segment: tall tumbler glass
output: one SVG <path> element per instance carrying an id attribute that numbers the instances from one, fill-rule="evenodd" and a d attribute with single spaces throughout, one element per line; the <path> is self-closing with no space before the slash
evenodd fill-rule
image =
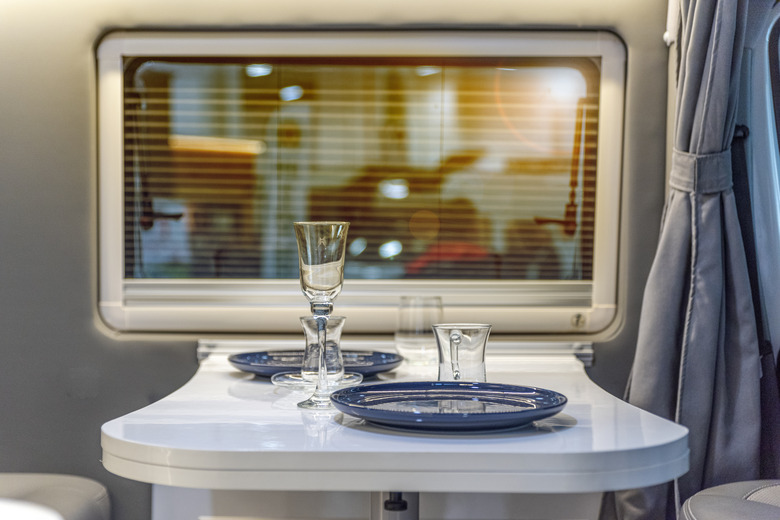
<path id="1" fill-rule="evenodd" d="M 438 359 L 437 347 L 432 328 L 433 324 L 441 323 L 443 314 L 441 296 L 402 296 L 399 304 L 397 325 L 394 338 L 396 351 L 402 356 L 408 365 L 425 366 L 435 366 Z"/>

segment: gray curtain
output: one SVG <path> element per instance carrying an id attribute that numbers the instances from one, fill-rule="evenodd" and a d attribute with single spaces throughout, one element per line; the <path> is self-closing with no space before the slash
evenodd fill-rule
<path id="1" fill-rule="evenodd" d="M 658 248 L 645 289 L 636 354 L 627 391 L 628 402 L 690 428 L 690 471 L 673 484 L 616 493 L 613 513 L 622 520 L 675 518 L 680 503 L 701 489 L 723 483 L 758 478 L 761 418 L 759 354 L 756 325 L 743 243 L 733 190 L 730 146 L 734 133 L 748 6 L 748 0 L 681 0 L 676 109 L 669 195 L 664 212 Z M 753 0 L 752 10 L 763 0 Z M 764 1 L 767 13 L 772 2 Z"/>

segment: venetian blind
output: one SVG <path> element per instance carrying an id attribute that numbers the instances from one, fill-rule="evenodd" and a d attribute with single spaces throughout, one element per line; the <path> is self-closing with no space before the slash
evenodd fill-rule
<path id="1" fill-rule="evenodd" d="M 299 220 L 344 220 L 350 222 L 346 277 L 358 279 L 433 279 L 590 280 L 592 276 L 599 79 L 598 60 L 579 58 L 470 59 L 304 58 L 173 58 L 162 56 L 126 59 L 124 69 L 124 226 L 125 278 L 229 278 L 274 279 L 297 278 L 297 260 L 292 223 Z"/>

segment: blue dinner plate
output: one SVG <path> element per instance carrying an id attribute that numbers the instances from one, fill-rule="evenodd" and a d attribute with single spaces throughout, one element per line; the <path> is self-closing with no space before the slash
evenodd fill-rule
<path id="1" fill-rule="evenodd" d="M 228 361 L 236 368 L 243 371 L 266 377 L 271 377 L 276 373 L 300 370 L 303 360 L 304 350 L 279 350 L 277 351 L 249 352 L 234 354 L 228 357 Z M 368 351 L 342 351 L 342 355 L 345 371 L 361 374 L 366 377 L 394 369 L 401 364 L 403 358 L 395 353 Z"/>
<path id="2" fill-rule="evenodd" d="M 339 390 L 330 395 L 335 407 L 342 412 L 381 426 L 408 429 L 435 431 L 468 432 L 519 427 L 556 414 L 564 408 L 568 398 L 559 393 L 541 388 L 492 383 L 447 381 L 443 382 L 408 382 L 365 384 Z"/>

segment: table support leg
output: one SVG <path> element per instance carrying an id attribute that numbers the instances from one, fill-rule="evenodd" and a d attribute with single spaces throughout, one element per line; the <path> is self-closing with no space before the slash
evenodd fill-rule
<path id="1" fill-rule="evenodd" d="M 370 520 L 419 520 L 419 493 L 405 492 L 371 492 L 371 507 Z"/>

